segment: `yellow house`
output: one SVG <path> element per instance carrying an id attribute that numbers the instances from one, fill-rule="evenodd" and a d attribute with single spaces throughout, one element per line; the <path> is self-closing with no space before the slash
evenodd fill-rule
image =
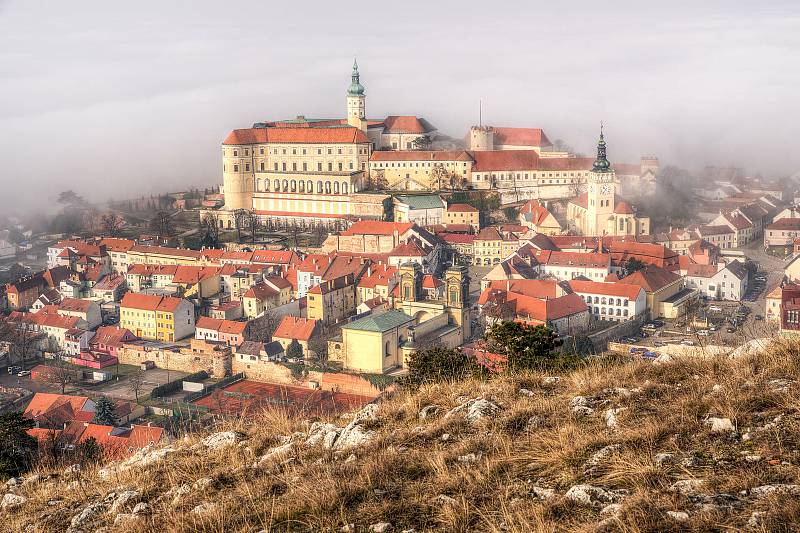
<path id="1" fill-rule="evenodd" d="M 474 264 L 487 266 L 492 265 L 496 265 L 514 253 L 519 246 L 519 239 L 511 237 L 504 237 L 496 227 L 488 227 L 480 231 L 473 241 L 474 255 Z"/>
<path id="2" fill-rule="evenodd" d="M 378 314 L 368 316 L 350 323 L 342 327 L 342 350 L 334 355 L 342 363 L 343 367 L 358 372 L 382 374 L 392 369 L 404 367 L 402 344 L 408 339 L 408 329 L 414 325 L 414 318 L 400 311 L 391 310 Z"/>
<path id="3" fill-rule="evenodd" d="M 697 291 L 683 288 L 683 278 L 675 273 L 653 265 L 648 266 L 621 279 L 619 283 L 631 284 L 642 287 L 646 293 L 647 308 L 650 313 L 651 318 L 663 317 L 674 318 L 684 313 L 687 305 L 697 298 Z"/>
<path id="4" fill-rule="evenodd" d="M 120 305 L 120 327 L 128 329 L 141 338 L 168 342 L 172 342 L 194 334 L 195 324 L 194 307 L 189 301 L 179 298 L 133 293 L 126 293 Z"/>
<path id="5" fill-rule="evenodd" d="M 286 304 L 291 301 L 291 285 L 289 281 L 278 276 L 271 276 L 251 286 L 244 294 L 242 299 L 242 303 L 245 316 L 252 319 L 259 316 L 266 310 Z"/>
<path id="6" fill-rule="evenodd" d="M 536 199 L 528 201 L 520 210 L 519 215 L 520 224 L 524 226 L 546 235 L 560 235 L 563 231 L 561 225 L 549 210 Z"/>
<path id="7" fill-rule="evenodd" d="M 452 225 L 467 225 L 471 226 L 473 230 L 477 232 L 480 228 L 479 217 L 479 210 L 469 205 L 465 204 L 455 203 L 448 206 L 445 212 L 444 219 L 444 224 L 449 226 Z"/>
<path id="8" fill-rule="evenodd" d="M 309 290 L 307 294 L 307 315 L 309 319 L 317 320 L 325 324 L 333 323 L 353 314 L 357 308 L 356 293 L 353 274 L 348 274 L 334 279 L 322 282 Z"/>
<path id="9" fill-rule="evenodd" d="M 158 246 L 136 245 L 129 249 L 126 256 L 128 266 L 135 264 L 174 265 L 199 265 L 202 255 L 200 251 L 186 249 L 172 248 Z"/>

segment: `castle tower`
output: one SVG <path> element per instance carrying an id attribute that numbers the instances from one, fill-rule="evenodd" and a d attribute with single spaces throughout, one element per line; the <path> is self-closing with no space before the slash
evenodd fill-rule
<path id="1" fill-rule="evenodd" d="M 588 177 L 587 219 L 586 223 L 585 234 L 595 236 L 599 236 L 608 232 L 609 220 L 613 218 L 615 206 L 615 173 L 606 156 L 606 144 L 604 140 L 602 124 L 597 149 L 597 156 Z"/>
<path id="2" fill-rule="evenodd" d="M 481 151 L 489 151 L 494 150 L 494 144 L 493 129 L 488 126 L 473 126 L 470 128 L 469 147 L 470 150 Z"/>
<path id="3" fill-rule="evenodd" d="M 400 300 L 414 302 L 421 299 L 422 291 L 422 276 L 421 267 L 418 263 L 412 262 L 407 262 L 399 266 Z"/>
<path id="4" fill-rule="evenodd" d="M 367 124 L 365 110 L 365 99 L 364 88 L 360 83 L 360 76 L 355 58 L 351 76 L 351 83 L 347 92 L 347 121 L 349 125 L 360 129 L 365 132 L 367 131 Z"/>
<path id="5" fill-rule="evenodd" d="M 244 209 L 253 209 L 252 200 L 254 189 L 255 171 L 251 146 L 233 145 L 222 144 L 223 158 L 223 180 L 225 204 L 225 209 L 229 210 Z"/>

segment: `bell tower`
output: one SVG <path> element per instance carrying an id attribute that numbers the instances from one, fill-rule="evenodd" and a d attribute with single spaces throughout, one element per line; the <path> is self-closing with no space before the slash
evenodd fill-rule
<path id="1" fill-rule="evenodd" d="M 466 266 L 462 265 L 455 265 L 447 269 L 445 276 L 446 292 L 445 297 L 447 306 L 458 308 L 468 307 L 469 284 L 470 280 Z"/>
<path id="2" fill-rule="evenodd" d="M 415 302 L 421 299 L 422 287 L 422 277 L 421 266 L 415 262 L 407 262 L 399 266 L 400 290 L 400 301 L 407 302 Z"/>
<path id="3" fill-rule="evenodd" d="M 347 92 L 347 121 L 348 125 L 358 128 L 366 133 L 367 129 L 367 122 L 365 118 L 365 99 L 364 88 L 360 83 L 360 77 L 357 62 L 354 58 L 351 77 L 351 83 Z"/>
<path id="4" fill-rule="evenodd" d="M 615 173 L 606 155 L 606 144 L 604 140 L 603 127 L 601 123 L 600 136 L 597 147 L 597 156 L 588 177 L 587 218 L 586 234 L 594 236 L 601 236 L 606 233 L 609 217 L 613 217 L 615 205 Z"/>

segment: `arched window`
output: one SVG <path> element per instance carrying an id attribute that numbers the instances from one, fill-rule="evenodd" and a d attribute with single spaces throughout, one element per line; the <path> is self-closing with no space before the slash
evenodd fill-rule
<path id="1" fill-rule="evenodd" d="M 601 304 L 606 305 L 607 301 L 608 300 L 604 297 L 602 297 L 601 302 Z"/>
<path id="2" fill-rule="evenodd" d="M 594 299 L 594 303 L 597 304 L 599 303 L 599 297 L 595 296 Z"/>
<path id="3" fill-rule="evenodd" d="M 392 354 L 391 353 L 390 341 L 386 341 L 385 346 L 385 357 L 388 357 Z"/>
<path id="4" fill-rule="evenodd" d="M 290 188 L 291 192 L 296 192 L 297 188 L 296 187 L 296 180 L 292 179 L 290 183 Z"/>
<path id="5" fill-rule="evenodd" d="M 264 179 L 264 189 L 265 191 L 269 191 L 270 189 L 270 183 L 269 179 Z"/>
<path id="6" fill-rule="evenodd" d="M 618 298 L 616 300 L 616 305 L 619 306 L 621 305 L 621 300 L 622 299 Z"/>
<path id="7" fill-rule="evenodd" d="M 627 308 L 623 310 L 623 316 L 629 316 L 629 311 Z"/>
<path id="8" fill-rule="evenodd" d="M 301 193 L 305 192 L 305 181 L 301 180 L 299 182 L 299 192 Z"/>
<path id="9" fill-rule="evenodd" d="M 313 193 L 313 183 L 310 179 L 309 181 L 308 179 L 306 187 L 308 193 Z"/>
<path id="10" fill-rule="evenodd" d="M 256 190 L 258 191 L 262 190 L 263 184 L 263 180 L 259 178 L 259 179 L 256 180 Z"/>
<path id="11" fill-rule="evenodd" d="M 277 179 L 275 179 L 274 182 L 274 191 L 279 192 L 280 192 L 280 181 Z"/>
<path id="12" fill-rule="evenodd" d="M 323 192 L 323 187 L 322 182 L 320 179 L 317 183 L 317 193 L 320 194 Z"/>
<path id="13" fill-rule="evenodd" d="M 616 316 L 621 316 L 621 311 L 620 309 L 616 309 Z"/>
<path id="14" fill-rule="evenodd" d="M 342 183 L 342 194 L 348 194 L 348 185 L 345 181 L 345 183 Z"/>
<path id="15" fill-rule="evenodd" d="M 284 179 L 282 183 L 282 188 L 283 192 L 288 192 L 288 180 Z"/>
<path id="16" fill-rule="evenodd" d="M 339 182 L 334 182 L 333 186 L 333 190 L 334 194 L 339 194 Z"/>
<path id="17" fill-rule="evenodd" d="M 331 194 L 331 183 L 330 181 L 326 181 L 325 184 L 325 194 Z"/>

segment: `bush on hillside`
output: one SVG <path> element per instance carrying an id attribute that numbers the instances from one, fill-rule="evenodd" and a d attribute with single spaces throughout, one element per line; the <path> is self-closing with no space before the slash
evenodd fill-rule
<path id="1" fill-rule="evenodd" d="M 408 359 L 408 373 L 401 381 L 404 385 L 417 386 L 425 383 L 446 382 L 458 381 L 481 374 L 483 368 L 459 350 L 442 347 L 429 347 L 414 352 Z"/>
<path id="2" fill-rule="evenodd" d="M 0 415 L 0 477 L 13 477 L 25 472 L 29 469 L 36 456 L 38 445 L 36 439 L 27 434 L 27 430 L 34 427 L 34 421 L 24 418 L 21 412 L 12 412 Z"/>
<path id="3" fill-rule="evenodd" d="M 504 355 L 508 358 L 506 369 L 512 371 L 551 369 L 555 366 L 560 366 L 559 361 L 565 358 L 555 351 L 563 343 L 554 331 L 543 325 L 533 326 L 512 321 L 502 321 L 492 325 L 487 335 L 487 340 L 491 351 Z"/>

